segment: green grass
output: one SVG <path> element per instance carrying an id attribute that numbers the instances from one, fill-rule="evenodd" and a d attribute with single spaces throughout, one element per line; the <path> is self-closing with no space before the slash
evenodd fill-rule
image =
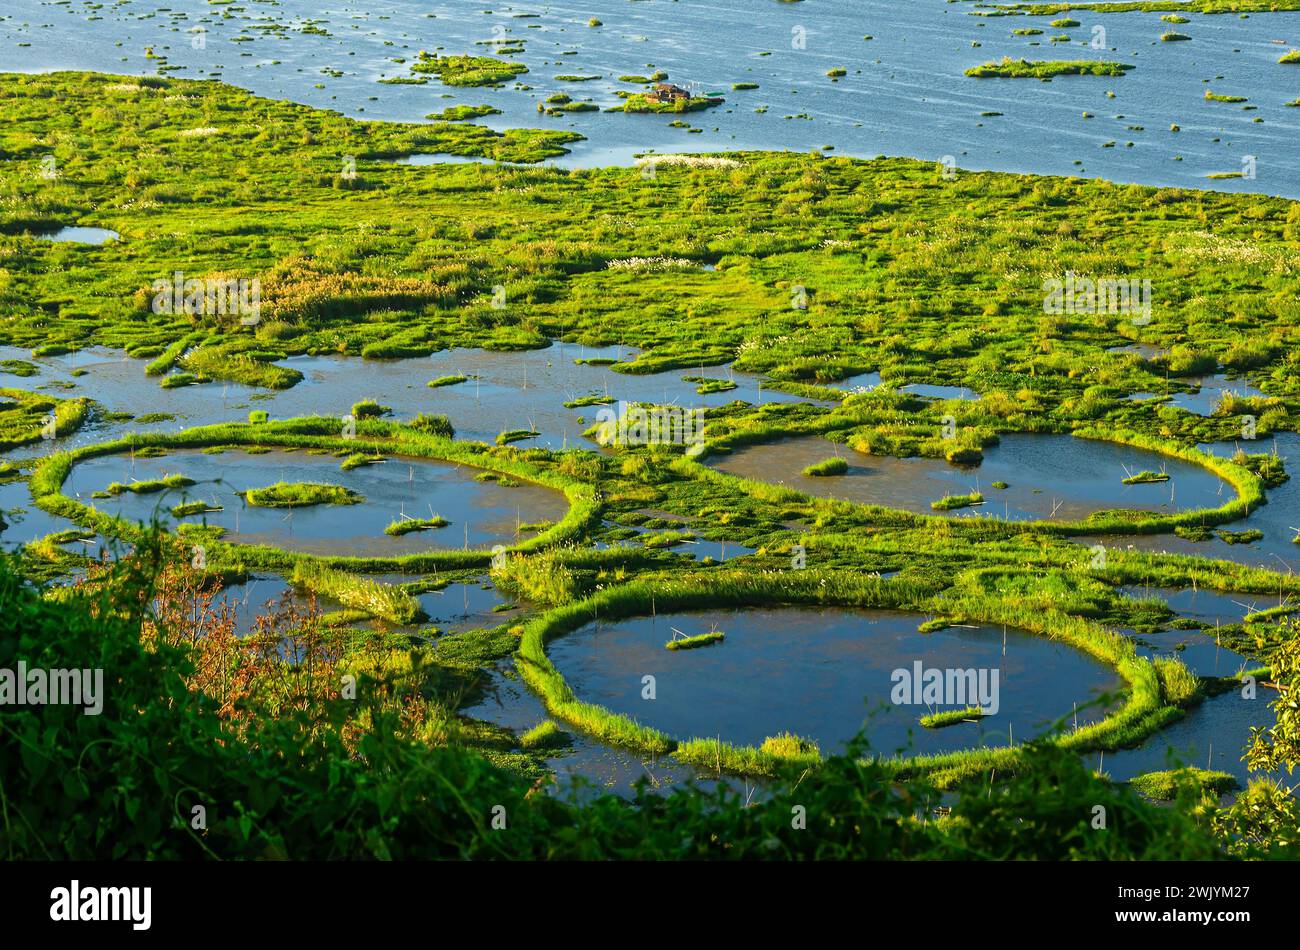
<path id="1" fill-rule="evenodd" d="M 242 495 L 248 504 L 257 507 L 291 508 L 318 505 L 349 505 L 359 503 L 365 499 L 358 493 L 343 486 L 306 482 L 280 482 L 268 486 L 246 490 Z"/>
<path id="2" fill-rule="evenodd" d="M 920 717 L 919 721 L 922 726 L 929 729 L 939 729 L 970 721 L 977 721 L 984 718 L 984 712 L 978 707 L 973 706 L 960 709 L 948 710 L 924 715 Z"/>
<path id="3" fill-rule="evenodd" d="M 522 734 L 519 740 L 522 747 L 526 749 L 534 749 L 547 750 L 561 748 L 569 744 L 570 740 L 568 735 L 557 725 L 551 720 L 545 720 Z"/>
<path id="4" fill-rule="evenodd" d="M 1264 537 L 1264 533 L 1257 529 L 1247 529 L 1239 531 L 1233 531 L 1226 529 L 1219 529 L 1214 533 L 1224 542 L 1230 544 L 1249 544 L 1260 540 Z"/>
<path id="5" fill-rule="evenodd" d="M 982 504 L 984 500 L 982 494 L 978 492 L 974 492 L 963 495 L 947 495 L 931 503 L 931 508 L 937 511 L 947 511 Z"/>
<path id="6" fill-rule="evenodd" d="M 496 438 L 496 444 L 504 446 L 512 442 L 532 439 L 541 435 L 538 431 L 531 429 L 512 429 L 501 432 Z"/>
<path id="7" fill-rule="evenodd" d="M 999 62 L 990 62 L 967 69 L 965 75 L 977 78 L 1026 78 L 1049 79 L 1059 76 L 1077 75 L 1122 76 L 1134 66 L 1127 64 L 1102 61 L 1032 61 L 1005 57 Z"/>
<path id="8" fill-rule="evenodd" d="M 467 381 L 469 377 L 462 374 L 449 374 L 431 380 L 426 384 L 431 388 L 439 388 L 458 384 Z"/>
<path id="9" fill-rule="evenodd" d="M 803 474 L 807 476 L 821 477 L 843 475 L 849 470 L 848 462 L 843 457 L 831 457 L 803 468 Z"/>
<path id="10" fill-rule="evenodd" d="M 1122 483 L 1126 485 L 1133 485 L 1165 482 L 1169 480 L 1170 476 L 1164 472 L 1156 472 L 1148 470 L 1144 470 L 1122 479 Z"/>
<path id="11" fill-rule="evenodd" d="M 330 569 L 301 561 L 295 568 L 292 577 L 294 584 L 335 600 L 347 608 L 364 611 L 369 615 L 401 625 L 413 624 L 423 618 L 423 612 L 417 600 L 400 588 L 344 571 Z"/>
<path id="12" fill-rule="evenodd" d="M 1192 767 L 1185 767 L 1179 769 L 1144 773 L 1133 778 L 1129 783 L 1133 788 L 1148 798 L 1158 802 L 1172 801 L 1181 789 L 1187 789 L 1195 793 L 1207 792 L 1222 794 L 1240 787 L 1232 774 L 1220 771 L 1213 771 Z"/>
<path id="13" fill-rule="evenodd" d="M 681 113 L 699 111 L 716 107 L 722 104 L 722 100 L 695 96 L 670 102 L 652 102 L 643 94 L 630 94 L 621 105 L 613 107 L 608 111 L 621 111 L 629 114 L 642 113 Z"/>
<path id="14" fill-rule="evenodd" d="M 414 73 L 435 75 L 446 85 L 463 87 L 474 86 L 493 86 L 501 84 L 529 70 L 524 64 L 495 58 L 462 55 L 442 56 L 421 50 L 411 68 Z"/>
<path id="15" fill-rule="evenodd" d="M 340 464 L 341 471 L 350 471 L 362 467 L 381 463 L 386 460 L 384 456 L 380 455 L 371 455 L 364 453 L 352 453 L 345 458 Z"/>
<path id="16" fill-rule="evenodd" d="M 202 514 L 215 512 L 223 510 L 222 506 L 203 501 L 194 501 L 177 504 L 170 509 L 173 516 L 179 518 Z"/>
<path id="17" fill-rule="evenodd" d="M 811 497 L 782 486 L 735 478 L 669 451 L 631 447 L 602 453 L 452 442 L 446 418 L 425 415 L 413 429 L 389 419 L 359 418 L 357 440 L 340 439 L 336 406 L 324 418 L 249 422 L 55 449 L 23 465 L 36 506 L 103 536 L 138 544 L 141 530 L 62 493 L 69 470 L 82 459 L 154 449 L 287 448 L 372 457 L 446 459 L 506 485 L 527 482 L 565 493 L 566 517 L 517 543 L 493 580 L 522 604 L 518 668 L 557 720 L 602 739 L 716 770 L 768 776 L 819 765 L 810 750 L 733 746 L 714 737 L 666 736 L 579 700 L 547 664 L 543 640 L 608 613 L 795 603 L 910 608 L 928 616 L 1014 625 L 1082 651 L 1117 670 L 1123 691 L 1111 716 L 1050 740 L 1070 755 L 1131 746 L 1175 719 L 1206 690 L 1180 663 L 1149 664 L 1106 625 L 1126 611 L 1112 585 L 1154 583 L 1238 592 L 1300 594 L 1300 580 L 1227 561 L 1109 547 L 1106 566 L 1094 569 L 1081 536 L 1212 532 L 1258 509 L 1278 474 L 1248 459 L 1210 459 L 1192 446 L 1240 437 L 1240 413 L 1256 415 L 1262 436 L 1295 429 L 1300 397 L 1294 366 L 1295 203 L 1265 196 L 1110 184 L 1100 180 L 969 172 L 945 182 L 929 162 L 750 152 L 631 169 L 445 165 L 434 174 L 384 160 L 423 151 L 531 161 L 565 141 L 531 129 L 502 133 L 462 124 L 389 125 L 262 99 L 218 83 L 165 79 L 126 94 L 108 89 L 124 78 L 66 74 L 4 77 L 10 95 L 0 99 L 0 179 L 8 196 L 0 227 L 5 262 L 3 343 L 54 354 L 96 344 L 128 350 L 162 373 L 285 385 L 285 358 L 318 353 L 388 360 L 470 345 L 501 351 L 541 348 L 554 336 L 584 347 L 626 345 L 629 357 L 590 359 L 619 373 L 686 372 L 729 364 L 818 404 L 719 405 L 709 410 L 710 453 L 795 435 L 824 435 L 840 451 L 976 460 L 1004 432 L 1072 434 L 1142 448 L 1199 465 L 1233 486 L 1207 510 L 1107 511 L 1079 521 L 1007 522 L 994 517 L 952 519 Z M 448 549 L 398 557 L 308 556 L 267 546 L 232 544 L 194 524 L 183 535 L 203 539 L 212 563 L 228 569 L 440 576 L 488 570 L 489 551 Z M 235 267 L 263 279 L 263 320 L 257 327 L 153 315 L 146 303 L 151 279 L 172 269 L 180 246 L 197 274 Z M 1159 275 L 1160 318 L 1140 329 L 1123 315 L 1045 316 L 1041 277 L 1066 273 Z M 1028 752 L 1020 747 L 872 761 L 872 775 L 951 786 L 980 775 L 983 796 L 1034 788 Z M 99 407 L 11 389 L 0 404 L 0 438 L 37 442 L 47 412 L 68 432 Z M 1129 393 L 1177 394 L 1220 366 L 1270 393 L 1201 417 Z M 123 244 L 73 249 L 33 240 L 32 226 L 90 218 L 124 232 Z M 692 562 L 668 541 L 688 535 L 743 544 L 755 553 L 727 566 Z M 716 262 L 718 270 L 622 271 L 608 261 L 640 257 Z M 981 400 L 927 402 L 898 389 L 911 381 L 971 387 Z M 33 163 L 47 141 L 67 173 L 54 188 L 36 178 Z M 872 369 L 883 375 L 880 390 L 848 396 L 833 384 Z M 589 545 L 631 524 L 652 542 L 596 551 Z M 145 169 L 131 151 L 141 127 L 160 145 Z M 212 123 L 229 129 L 196 147 L 179 132 Z M 1138 339 L 1164 348 L 1153 358 L 1107 350 Z M 503 630 L 481 636 L 508 657 L 517 635 Z M 358 156 L 358 179 L 339 180 L 339 154 Z M 809 572 L 790 569 L 794 539 L 807 548 Z M 793 281 L 807 289 L 807 310 L 789 307 Z M 321 588 L 348 590 L 345 579 L 322 575 Z M 943 439 L 944 415 L 956 418 L 957 438 Z M 494 286 L 507 287 L 505 308 L 492 306 Z M 520 752 L 512 736 L 497 737 L 498 748 Z M 864 575 L 903 570 L 889 582 Z M 455 650 L 459 634 L 435 642 Z"/>
<path id="18" fill-rule="evenodd" d="M 435 121 L 456 122 L 500 114 L 501 110 L 485 105 L 454 105 L 435 113 L 428 114 L 425 118 Z"/>
<path id="19" fill-rule="evenodd" d="M 435 516 L 425 519 L 405 518 L 393 521 L 385 529 L 385 533 L 391 536 L 398 537 L 413 532 L 435 529 L 447 526 L 450 522 L 440 516 Z"/>
<path id="20" fill-rule="evenodd" d="M 672 651 L 695 649 L 723 641 L 726 633 L 719 631 L 710 631 L 696 635 L 675 637 L 665 643 L 665 649 Z"/>
<path id="21" fill-rule="evenodd" d="M 172 489 L 177 489 L 195 485 L 195 480 L 177 473 L 171 473 L 160 479 L 142 480 L 135 480 L 129 483 L 115 482 L 110 483 L 105 490 L 110 495 L 118 495 L 126 493 L 141 494 L 150 494 Z"/>

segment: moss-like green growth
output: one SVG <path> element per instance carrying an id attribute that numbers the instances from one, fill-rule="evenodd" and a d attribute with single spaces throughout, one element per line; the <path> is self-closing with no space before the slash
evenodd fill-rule
<path id="1" fill-rule="evenodd" d="M 170 509 L 173 516 L 179 518 L 187 517 L 199 514 L 210 513 L 223 510 L 223 506 L 215 505 L 205 501 L 193 501 L 177 504 Z"/>
<path id="2" fill-rule="evenodd" d="M 1234 531 L 1226 529 L 1219 529 L 1214 533 L 1224 542 L 1230 544 L 1249 544 L 1261 540 L 1264 536 L 1263 532 L 1257 529 L 1246 529 L 1239 531 Z"/>
<path id="3" fill-rule="evenodd" d="M 106 491 L 109 495 L 117 496 L 124 493 L 143 494 L 150 494 L 172 489 L 184 488 L 195 484 L 194 480 L 182 475 L 174 473 L 167 475 L 160 479 L 146 480 L 136 480 L 129 483 L 113 482 L 107 486 Z"/>
<path id="4" fill-rule="evenodd" d="M 462 374 L 448 374 L 429 381 L 427 384 L 430 388 L 439 388 L 458 384 L 467 381 L 469 377 Z"/>
<path id="5" fill-rule="evenodd" d="M 348 488 L 336 485 L 306 482 L 280 482 L 266 487 L 250 489 L 242 494 L 249 505 L 260 507 L 291 508 L 324 504 L 333 505 L 346 505 L 357 504 L 364 500 L 363 496 Z"/>
<path id="6" fill-rule="evenodd" d="M 981 708 L 976 706 L 972 706 L 964 708 L 938 712 L 921 716 L 919 722 L 924 728 L 935 729 L 949 727 L 960 723 L 982 719 L 985 715 Z"/>
<path id="7" fill-rule="evenodd" d="M 631 114 L 640 113 L 680 113 L 698 111 L 716 107 L 724 103 L 721 98 L 692 96 L 668 101 L 653 101 L 643 94 L 636 93 L 627 96 L 622 104 L 612 107 L 608 111 L 619 111 Z"/>
<path id="8" fill-rule="evenodd" d="M 32 377 L 38 375 L 39 371 L 38 367 L 34 364 L 24 360 L 15 359 L 0 360 L 0 371 L 8 374 L 26 378 Z"/>
<path id="9" fill-rule="evenodd" d="M 1130 64 L 1101 61 L 1032 61 L 1005 57 L 999 62 L 990 62 L 967 69 L 965 75 L 977 78 L 1025 78 L 1048 79 L 1059 76 L 1073 75 L 1122 76 L 1134 67 Z"/>
<path id="10" fill-rule="evenodd" d="M 418 60 L 410 67 L 415 73 L 436 75 L 445 85 L 465 87 L 498 85 L 529 71 L 524 64 L 491 57 L 461 55 L 445 56 L 420 50 Z"/>
<path id="11" fill-rule="evenodd" d="M 429 114 L 425 117 L 431 120 L 453 122 L 464 121 L 487 116 L 501 114 L 501 110 L 485 105 L 454 105 L 446 108 L 439 112 Z"/>
<path id="12" fill-rule="evenodd" d="M 385 529 L 385 533 L 391 536 L 399 537 L 409 533 L 439 528 L 447 526 L 450 522 L 437 514 L 432 517 L 425 519 L 405 518 L 394 520 Z"/>
<path id="13" fill-rule="evenodd" d="M 571 737 L 565 732 L 552 720 L 545 720 L 540 723 L 520 736 L 519 743 L 524 749 L 533 750 L 549 750 L 563 748 L 571 744 Z"/>
<path id="14" fill-rule="evenodd" d="M 841 457 L 833 457 L 811 464 L 803 469 L 803 474 L 807 476 L 820 477 L 844 475 L 848 470 L 849 466 L 847 460 Z"/>
<path id="15" fill-rule="evenodd" d="M 982 504 L 984 500 L 983 495 L 979 492 L 973 492 L 968 494 L 960 495 L 949 494 L 938 500 L 931 502 L 931 508 L 937 511 L 947 511 Z"/>
<path id="16" fill-rule="evenodd" d="M 365 466 L 381 463 L 385 461 L 385 457 L 381 455 L 375 455 L 363 453 L 354 453 L 347 456 L 340 464 L 340 470 L 347 472 Z"/>
<path id="17" fill-rule="evenodd" d="M 956 624 L 964 622 L 961 618 L 945 617 L 938 617 L 923 622 L 918 625 L 918 632 L 923 633 L 931 633 L 946 629 Z"/>
<path id="18" fill-rule="evenodd" d="M 293 583 L 335 600 L 347 608 L 362 610 L 371 615 L 397 624 L 408 625 L 419 621 L 425 616 L 416 599 L 400 587 L 385 584 L 344 571 L 330 569 L 306 562 L 298 562 L 293 573 Z"/>
<path id="19" fill-rule="evenodd" d="M 677 636 L 665 643 L 665 649 L 672 651 L 695 649 L 724 641 L 725 633 L 721 631 L 709 631 L 696 635 L 685 635 Z"/>
<path id="20" fill-rule="evenodd" d="M 1126 485 L 1133 485 L 1166 482 L 1171 478 L 1166 472 L 1156 472 L 1148 470 L 1144 470 L 1134 474 L 1123 478 L 1122 483 Z"/>
<path id="21" fill-rule="evenodd" d="M 529 429 L 512 429 L 503 431 L 495 439 L 497 445 L 506 445 L 513 442 L 537 438 L 540 434 L 537 430 Z"/>
<path id="22" fill-rule="evenodd" d="M 1279 59 L 1277 63 L 1284 64 L 1300 64 L 1300 50 L 1292 49 L 1283 54 Z"/>
<path id="23" fill-rule="evenodd" d="M 1186 767 L 1178 769 L 1145 773 L 1132 778 L 1130 785 L 1145 796 L 1156 801 L 1172 801 L 1181 789 L 1185 789 L 1198 796 L 1205 792 L 1220 794 L 1235 790 L 1238 786 L 1236 779 L 1229 773 L 1202 769 L 1194 767 Z"/>

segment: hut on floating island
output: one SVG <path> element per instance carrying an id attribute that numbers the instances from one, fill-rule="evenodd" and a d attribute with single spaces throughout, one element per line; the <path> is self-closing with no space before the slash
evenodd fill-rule
<path id="1" fill-rule="evenodd" d="M 659 83 L 645 93 L 645 99 L 651 103 L 674 103 L 678 101 L 690 101 L 691 93 L 686 89 L 671 83 Z"/>

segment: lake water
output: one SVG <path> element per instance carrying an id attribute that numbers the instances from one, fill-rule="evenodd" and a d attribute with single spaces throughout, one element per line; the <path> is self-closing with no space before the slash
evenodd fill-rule
<path id="1" fill-rule="evenodd" d="M 715 737 L 738 744 L 761 744 L 766 737 L 788 730 L 817 742 L 824 753 L 839 750 L 865 723 L 873 752 L 887 754 L 906 749 L 921 753 L 1019 741 L 1039 733 L 1051 722 L 1117 685 L 1114 673 L 1070 647 L 1014 630 L 1004 630 L 980 626 L 920 634 L 916 628 L 927 616 L 907 612 L 777 608 L 742 610 L 706 610 L 588 625 L 549 644 L 548 655 L 580 700 L 599 704 L 678 738 Z M 932 710 L 923 705 L 892 705 L 893 670 L 912 669 L 918 660 L 927 668 L 998 670 L 1000 699 L 999 712 L 983 720 L 935 730 L 920 727 L 918 718 Z M 668 651 L 664 646 L 677 628 L 690 636 L 715 627 L 727 634 L 723 642 L 698 649 Z M 656 699 L 642 699 L 642 676 L 656 677 Z M 1080 724 L 1102 716 L 1095 706 L 1079 712 Z"/>
<path id="2" fill-rule="evenodd" d="M 568 128 L 588 137 L 557 163 L 571 167 L 630 163 L 635 153 L 759 149 L 821 150 L 862 157 L 884 154 L 953 160 L 960 168 L 1099 177 L 1124 182 L 1300 196 L 1300 178 L 1294 172 L 1300 111 L 1284 105 L 1296 95 L 1276 61 L 1288 45 L 1300 45 L 1300 12 L 1196 16 L 1178 27 L 1192 42 L 1159 43 L 1167 27 L 1156 13 L 1074 13 L 1080 28 L 1050 28 L 1049 17 L 977 17 L 974 4 L 937 1 L 834 0 L 756 6 L 740 0 L 594 0 L 488 5 L 440 0 L 335 0 L 328 4 L 283 0 L 275 5 L 124 2 L 91 7 L 9 0 L 0 16 L 0 69 L 26 71 L 69 69 L 152 75 L 163 64 L 171 77 L 223 79 L 267 97 L 288 99 L 362 118 L 413 121 L 453 104 L 491 105 L 503 113 L 482 121 L 488 126 Z M 617 77 L 657 70 L 700 91 L 722 91 L 726 105 L 685 117 L 700 133 L 669 127 L 672 116 L 583 113 L 547 118 L 536 113 L 537 102 L 559 91 L 606 107 L 617 103 L 616 91 L 637 89 Z M 409 63 L 421 49 L 452 54 L 489 52 L 497 39 L 526 46 L 506 57 L 527 64 L 529 72 L 501 89 L 382 84 L 379 79 L 409 76 Z M 967 78 L 966 68 L 1006 56 L 1033 59 L 1106 59 L 1136 66 L 1124 77 L 1061 77 L 1050 82 Z M 1210 180 L 1207 174 L 1242 171 L 1246 155 L 1255 157 L 1253 178 Z M 1205 101 L 1205 89 L 1249 98 L 1247 105 Z M 1014 28 L 1043 29 L 1041 37 L 1013 36 Z M 1098 27 L 1105 31 L 1104 50 L 1090 48 Z M 558 80 L 559 75 L 597 75 L 586 83 Z M 759 84 L 756 90 L 732 91 L 736 82 Z"/>
<path id="3" fill-rule="evenodd" d="M 1075 520 L 1101 510 L 1118 508 L 1164 511 L 1220 506 L 1233 496 L 1232 488 L 1202 467 L 1140 449 L 1063 435 L 1005 434 L 998 445 L 986 449 L 983 463 L 976 467 L 956 466 L 939 459 L 869 456 L 813 435 L 746 447 L 708 460 L 719 470 L 750 479 L 776 483 L 820 497 L 898 508 L 922 514 L 938 514 L 929 505 L 947 494 L 983 493 L 985 505 L 946 512 L 956 517 L 989 516 L 1014 520 L 1039 519 Z M 850 469 L 842 476 L 812 477 L 801 474 L 805 467 L 834 455 L 847 459 Z M 1124 486 L 1121 479 L 1144 469 L 1169 473 L 1168 482 Z M 1006 490 L 991 487 L 994 481 L 1007 482 Z"/>
<path id="4" fill-rule="evenodd" d="M 88 396 L 110 410 L 138 413 L 165 412 L 176 418 L 125 424 L 95 418 L 67 438 L 21 447 L 9 454 L 20 459 L 71 446 L 90 444 L 131 431 L 176 431 L 194 426 L 246 420 L 251 409 L 266 410 L 274 419 L 318 414 L 344 416 L 359 399 L 372 398 L 392 408 L 395 418 L 409 419 L 420 413 L 445 414 L 453 424 L 457 438 L 492 442 L 506 429 L 535 429 L 539 436 L 515 444 L 549 448 L 596 447 L 581 434 L 596 423 L 599 404 L 569 409 L 564 404 L 589 395 L 609 396 L 616 411 L 618 400 L 710 408 L 741 399 L 755 404 L 799 402 L 799 397 L 760 388 L 762 378 L 715 365 L 648 375 L 619 374 L 606 365 L 577 364 L 574 359 L 634 359 L 639 351 L 631 347 L 588 347 L 558 342 L 544 349 L 510 352 L 463 349 L 444 350 L 424 358 L 373 360 L 340 356 L 294 356 L 280 362 L 303 373 L 303 380 L 287 391 L 265 391 L 233 383 L 213 382 L 164 390 L 143 372 L 149 360 L 128 358 L 123 352 L 96 346 L 67 355 L 34 359 L 27 349 L 0 345 L 0 359 L 25 359 L 41 368 L 38 376 L 25 378 L 0 372 L 0 386 L 42 391 L 61 398 Z M 682 376 L 702 376 L 733 381 L 734 389 L 701 395 Z M 453 373 L 473 377 L 460 384 L 430 388 L 427 382 Z"/>
<path id="5" fill-rule="evenodd" d="M 126 454 L 93 458 L 76 465 L 63 487 L 64 493 L 106 512 L 145 522 L 157 517 L 171 523 L 170 507 L 184 500 L 200 500 L 223 506 L 223 510 L 181 520 L 226 527 L 225 541 L 272 545 L 299 552 L 325 555 L 392 556 L 438 549 L 508 545 L 531 534 L 517 532 L 518 524 L 561 520 L 569 508 L 567 500 L 560 492 L 527 483 L 512 487 L 475 480 L 479 470 L 450 463 L 395 457 L 343 473 L 339 457 L 284 451 L 251 454 L 232 448 L 217 455 L 186 450 L 155 458 L 134 458 Z M 281 481 L 334 484 L 359 492 L 365 500 L 353 505 L 316 505 L 293 509 L 249 506 L 239 493 Z M 197 481 L 193 486 L 147 494 L 123 493 L 109 499 L 90 496 L 113 482 L 160 479 L 170 473 L 179 473 Z M 446 527 L 392 537 L 383 532 L 388 523 L 404 518 L 429 518 L 436 513 L 450 521 Z"/>

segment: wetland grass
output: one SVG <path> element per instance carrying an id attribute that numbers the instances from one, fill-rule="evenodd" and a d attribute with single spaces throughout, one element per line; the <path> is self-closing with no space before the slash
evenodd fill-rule
<path id="1" fill-rule="evenodd" d="M 243 494 L 246 503 L 254 507 L 291 508 L 319 505 L 349 505 L 361 503 L 365 499 L 357 492 L 342 486 L 308 482 L 279 482 L 272 485 L 246 490 Z"/>
<path id="2" fill-rule="evenodd" d="M 409 533 L 435 529 L 447 526 L 450 522 L 437 514 L 429 518 L 421 519 L 407 517 L 391 522 L 385 529 L 385 533 L 391 536 L 398 537 L 403 536 Z"/>
<path id="3" fill-rule="evenodd" d="M 928 729 L 940 729 L 966 722 L 974 722 L 984 718 L 985 714 L 979 707 L 972 706 L 966 708 L 942 711 L 921 716 L 919 720 L 920 725 Z"/>
<path id="4" fill-rule="evenodd" d="M 695 635 L 688 635 L 673 627 L 674 637 L 664 644 L 665 649 L 672 651 L 687 650 L 695 649 L 713 644 L 722 642 L 725 637 L 725 632 L 714 630 Z"/>
<path id="5" fill-rule="evenodd" d="M 814 477 L 822 477 L 842 475 L 846 473 L 849 467 L 847 460 L 840 457 L 831 457 L 803 468 L 803 475 Z"/>
<path id="6" fill-rule="evenodd" d="M 1117 77 L 1134 68 L 1131 64 L 1102 61 L 1031 61 L 1013 58 L 1008 56 L 997 62 L 989 62 L 967 69 L 965 75 L 976 78 L 1024 78 L 1049 79 L 1060 76 L 1087 75 Z"/>

